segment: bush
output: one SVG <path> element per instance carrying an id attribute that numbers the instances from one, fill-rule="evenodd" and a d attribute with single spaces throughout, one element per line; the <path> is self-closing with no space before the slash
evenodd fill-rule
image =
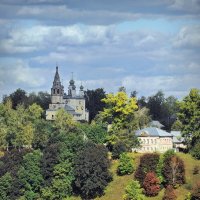
<path id="1" fill-rule="evenodd" d="M 175 156 L 175 153 L 173 149 L 169 149 L 171 150 L 167 150 L 163 155 L 163 161 L 166 161 L 164 160 L 170 157 Z"/>
<path id="2" fill-rule="evenodd" d="M 123 153 L 127 151 L 126 145 L 122 142 L 117 142 L 117 143 L 113 145 L 112 154 L 112 158 L 115 159 L 119 159 L 121 153 Z"/>
<path id="3" fill-rule="evenodd" d="M 164 195 L 163 200 L 175 200 L 177 197 L 174 191 L 173 186 L 169 185 L 168 185 L 165 191 Z"/>
<path id="4" fill-rule="evenodd" d="M 193 157 L 199 160 L 200 160 L 200 142 L 198 142 L 198 144 L 197 142 L 193 148 L 192 148 L 191 152 L 190 152 Z"/>
<path id="5" fill-rule="evenodd" d="M 125 189 L 125 193 L 126 193 L 123 197 L 124 200 L 144 200 L 145 198 L 146 197 L 142 194 L 143 190 L 140 186 L 139 182 L 137 181 L 132 180 L 127 186 Z"/>
<path id="6" fill-rule="evenodd" d="M 191 194 L 191 200 L 200 200 L 200 181 L 198 181 L 194 187 Z"/>
<path id="7" fill-rule="evenodd" d="M 148 172 L 146 175 L 146 176 L 143 183 L 143 187 L 145 191 L 145 195 L 148 196 L 156 196 L 159 192 L 160 191 L 159 180 L 156 176 L 157 175 L 153 172 Z"/>
<path id="8" fill-rule="evenodd" d="M 135 175 L 135 177 L 140 183 L 140 185 L 142 185 L 146 175 L 146 173 L 151 172 L 156 172 L 158 163 L 159 163 L 159 154 L 153 153 L 154 154 L 147 153 L 149 154 L 144 154 L 140 159 L 140 163 L 136 171 L 134 177 Z"/>
<path id="9" fill-rule="evenodd" d="M 194 166 L 193 171 L 193 173 L 194 175 L 199 174 L 200 168 L 199 166 Z"/>
<path id="10" fill-rule="evenodd" d="M 134 169 L 133 167 L 132 158 L 127 155 L 126 153 L 122 153 L 120 156 L 119 167 L 118 165 L 117 171 L 118 175 L 123 175 L 130 174 L 132 173 Z"/>

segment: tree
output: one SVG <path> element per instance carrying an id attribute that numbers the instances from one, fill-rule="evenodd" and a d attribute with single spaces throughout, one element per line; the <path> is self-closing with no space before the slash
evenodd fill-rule
<path id="1" fill-rule="evenodd" d="M 104 144 L 106 142 L 106 138 L 108 134 L 107 135 L 107 131 L 104 125 L 104 124 L 94 122 L 93 120 L 91 124 L 79 124 L 79 128 L 83 131 L 88 140 L 90 140 L 95 143 L 98 144 Z"/>
<path id="2" fill-rule="evenodd" d="M 74 179 L 72 164 L 67 160 L 65 161 L 63 161 L 56 165 L 55 165 L 53 173 L 54 175 L 54 179 L 53 177 L 51 186 L 46 187 L 42 189 L 42 198 L 45 199 L 49 200 L 50 199 L 62 199 L 67 197 L 71 195 L 72 191 L 72 182 Z"/>
<path id="3" fill-rule="evenodd" d="M 172 125 L 171 130 L 176 131 L 181 131 L 183 127 L 183 126 L 180 120 L 176 120 Z"/>
<path id="4" fill-rule="evenodd" d="M 128 122 L 129 124 L 130 119 L 138 107 L 136 104 L 136 99 L 134 98 L 129 98 L 126 93 L 122 92 L 118 92 L 116 95 L 112 94 L 109 94 L 105 96 L 107 97 L 101 100 L 106 104 L 106 108 L 104 108 L 103 112 L 101 112 L 102 115 L 104 120 L 112 123 L 112 129 L 115 130 L 119 130 L 127 127 Z"/>
<path id="5" fill-rule="evenodd" d="M 23 159 L 22 165 L 19 170 L 18 173 L 18 179 L 21 185 L 21 190 L 20 188 L 21 194 L 21 196 L 25 197 L 27 199 L 35 199 L 39 197 L 39 193 L 44 180 L 43 179 L 41 172 L 41 168 L 40 163 L 42 155 L 40 151 L 38 150 L 36 150 L 32 152 L 25 155 Z"/>
<path id="6" fill-rule="evenodd" d="M 59 163 L 59 159 L 58 155 L 60 151 L 59 147 L 60 147 L 59 143 L 57 143 L 53 144 L 47 145 L 43 152 L 43 156 L 41 161 L 42 165 L 42 174 L 44 178 L 45 182 L 45 186 L 46 184 L 47 186 L 51 184 L 51 181 L 53 177 L 54 166 Z"/>
<path id="7" fill-rule="evenodd" d="M 103 194 L 104 190 L 107 185 L 110 180 L 111 182 L 111 175 L 109 171 L 108 172 L 109 165 L 109 161 L 107 157 L 107 151 L 104 145 L 96 145 L 91 143 L 87 143 L 84 149 L 78 153 L 78 155 L 75 161 L 74 176 L 75 174 L 75 187 L 78 192 L 81 196 L 82 198 L 89 199 L 94 198 Z"/>
<path id="8" fill-rule="evenodd" d="M 100 111 L 102 111 L 105 106 L 105 103 L 101 101 L 101 100 L 105 98 L 106 96 L 105 92 L 103 88 L 98 88 L 95 90 L 87 90 L 85 93 L 86 103 L 86 107 L 89 111 L 90 115 L 89 116 L 89 121 L 91 122 Z"/>
<path id="9" fill-rule="evenodd" d="M 177 156 L 170 156 L 164 160 L 163 171 L 163 175 L 165 182 L 166 185 L 170 185 L 174 186 L 184 184 L 185 182 L 185 169 L 183 161 Z"/>
<path id="10" fill-rule="evenodd" d="M 122 142 L 120 141 L 118 142 L 113 145 L 112 152 L 112 158 L 115 159 L 119 159 L 120 158 L 120 154 L 125 153 L 123 152 L 127 152 L 127 148 L 125 144 Z"/>
<path id="11" fill-rule="evenodd" d="M 159 192 L 160 188 L 159 183 L 159 179 L 157 178 L 155 173 L 153 172 L 148 172 L 146 175 L 146 176 L 143 183 L 143 187 L 145 191 L 146 192 L 144 192 L 146 196 L 156 196 Z"/>
<path id="12" fill-rule="evenodd" d="M 154 154 L 147 153 L 149 154 L 144 154 L 144 155 L 140 157 L 140 163 L 138 167 L 135 172 L 135 178 L 139 181 L 141 186 L 143 186 L 143 182 L 145 178 L 147 173 L 150 172 L 156 172 L 159 161 L 159 154 L 154 153 Z"/>
<path id="13" fill-rule="evenodd" d="M 125 189 L 126 194 L 123 197 L 124 200 L 144 200 L 145 198 L 145 196 L 143 194 L 143 190 L 140 186 L 139 182 L 137 181 L 132 180 L 127 186 Z"/>
<path id="14" fill-rule="evenodd" d="M 55 121 L 54 125 L 56 129 L 57 129 L 61 132 L 65 132 L 66 133 L 74 129 L 76 125 L 76 123 L 73 119 L 72 116 L 63 109 L 59 109 L 56 114 Z"/>
<path id="15" fill-rule="evenodd" d="M 131 92 L 130 97 L 137 97 L 137 93 L 139 93 L 135 90 Z"/>
<path id="16" fill-rule="evenodd" d="M 9 198 L 9 193 L 11 188 L 12 182 L 12 178 L 10 174 L 11 173 L 7 173 L 1 177 L 0 178 L 0 199 L 3 200 L 8 200 Z"/>
<path id="17" fill-rule="evenodd" d="M 193 148 L 192 148 L 190 152 L 193 157 L 199 160 L 200 160 L 200 141 L 198 144 L 197 142 Z"/>
<path id="18" fill-rule="evenodd" d="M 177 197 L 174 191 L 174 190 L 173 186 L 169 185 L 168 185 L 165 191 L 164 195 L 163 200 L 175 200 Z"/>
<path id="19" fill-rule="evenodd" d="M 119 164 L 117 170 L 118 175 L 123 175 L 130 174 L 132 173 L 134 169 L 133 167 L 132 158 L 127 155 L 126 153 L 122 153 L 120 156 Z"/>
<path id="20" fill-rule="evenodd" d="M 11 100 L 13 104 L 12 103 L 12 108 L 16 109 L 16 107 L 20 104 L 25 104 L 27 100 L 27 96 L 25 91 L 19 88 L 14 92 L 9 95 L 10 96 L 5 96 L 3 100 L 4 104 L 9 98 Z"/>
<path id="21" fill-rule="evenodd" d="M 192 148 L 193 145 L 199 141 L 200 137 L 200 120 L 199 122 L 200 116 L 200 90 L 196 89 L 191 89 L 189 95 L 184 98 L 183 101 L 179 102 L 179 109 L 178 118 L 181 122 L 183 126 L 182 132 L 189 146 L 189 148 Z"/>
<path id="22" fill-rule="evenodd" d="M 162 119 L 162 106 L 164 102 L 165 98 L 164 100 L 164 93 L 162 91 L 158 91 L 155 95 L 148 97 L 147 105 L 147 109 L 148 107 L 150 111 L 150 115 L 152 116 L 153 120 L 158 120 Z"/>
<path id="23" fill-rule="evenodd" d="M 191 196 L 191 200 L 200 200 L 200 181 L 198 181 L 195 185 L 192 191 Z"/>
<path id="24" fill-rule="evenodd" d="M 151 118 L 149 114 L 149 109 L 148 109 L 145 107 L 141 108 L 140 110 L 140 108 L 136 111 L 135 112 L 132 119 L 129 124 L 128 127 L 129 125 L 129 129 L 134 130 L 142 129 L 148 126 L 151 121 Z"/>

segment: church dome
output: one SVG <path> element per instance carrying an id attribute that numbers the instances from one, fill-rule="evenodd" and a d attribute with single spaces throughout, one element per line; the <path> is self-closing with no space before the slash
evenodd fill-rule
<path id="1" fill-rule="evenodd" d="M 85 89 L 84 88 L 81 84 L 80 89 L 81 90 Z"/>
<path id="2" fill-rule="evenodd" d="M 69 83 L 71 84 L 69 85 L 74 85 L 74 83 L 75 83 L 73 79 L 71 79 Z"/>

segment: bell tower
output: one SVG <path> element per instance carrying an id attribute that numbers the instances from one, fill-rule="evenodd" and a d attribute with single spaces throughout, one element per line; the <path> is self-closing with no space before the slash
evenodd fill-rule
<path id="1" fill-rule="evenodd" d="M 76 90 L 75 81 L 73 79 L 73 72 L 72 74 L 72 78 L 69 82 L 68 93 L 69 96 L 74 97 L 76 96 Z"/>
<path id="2" fill-rule="evenodd" d="M 51 100 L 52 104 L 58 104 L 62 103 L 63 96 L 64 92 L 64 88 L 61 83 L 60 78 L 58 71 L 58 66 L 56 66 L 56 72 L 54 78 L 53 85 L 51 89 Z"/>

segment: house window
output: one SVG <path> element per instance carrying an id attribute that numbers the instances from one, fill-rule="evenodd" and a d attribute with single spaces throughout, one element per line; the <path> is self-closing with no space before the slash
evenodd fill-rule
<path id="1" fill-rule="evenodd" d="M 147 144 L 149 144 L 149 139 L 147 139 Z"/>

